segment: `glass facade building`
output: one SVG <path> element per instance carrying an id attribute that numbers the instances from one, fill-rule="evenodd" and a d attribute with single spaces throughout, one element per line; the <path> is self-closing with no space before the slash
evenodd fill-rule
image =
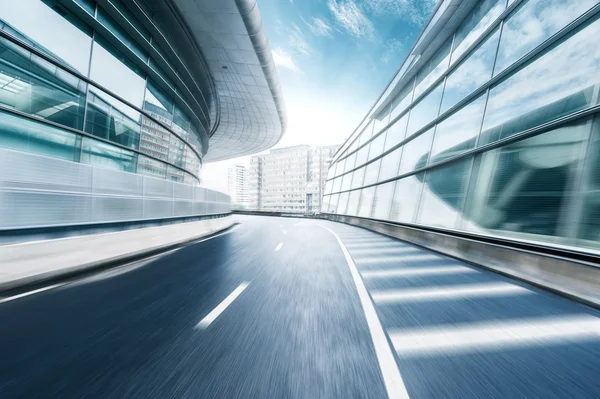
<path id="1" fill-rule="evenodd" d="M 212 155 L 209 149 L 210 137 L 217 136 L 222 143 L 233 133 L 239 136 L 242 132 L 230 128 L 231 110 L 226 106 L 236 99 L 234 88 L 228 93 L 220 89 L 224 81 L 238 76 L 217 74 L 228 67 L 224 59 L 221 65 L 211 64 L 211 51 L 223 43 L 206 44 L 202 37 L 173 24 L 161 7 L 166 7 L 165 2 L 115 0 L 96 2 L 92 0 L 0 0 L 0 148 L 13 150 L 155 177 L 186 184 L 197 184 L 202 160 Z M 216 145 L 214 151 L 220 158 L 238 156 L 245 148 L 259 151 L 269 147 L 269 140 L 259 136 L 257 126 L 271 133 L 273 144 L 283 135 L 284 119 L 276 98 L 263 96 L 257 99 L 248 98 L 254 105 L 254 118 L 245 118 L 246 132 L 256 132 L 236 141 L 243 148 L 228 152 Z M 270 93 L 266 78 L 254 47 L 250 44 L 251 54 L 241 45 L 232 52 L 244 53 L 249 64 L 255 65 L 253 83 L 257 88 L 262 80 Z M 237 30 L 236 40 L 248 47 L 243 40 L 250 41 L 248 32 Z M 243 24 L 241 13 L 230 18 L 232 24 Z M 194 14 L 179 12 L 193 19 Z M 181 1 L 181 8 L 191 2 Z M 255 141 L 266 144 L 257 147 Z M 262 119 L 267 116 L 271 124 Z"/>
<path id="2" fill-rule="evenodd" d="M 322 208 L 323 213 L 356 216 L 400 223 L 413 226 L 455 231 L 592 250 L 600 247 L 600 183 L 597 173 L 600 161 L 600 49 L 597 44 L 600 33 L 600 3 L 596 0 L 501 0 L 455 1 L 446 0 L 441 2 L 399 71 L 360 125 L 336 154 L 329 170 Z"/>

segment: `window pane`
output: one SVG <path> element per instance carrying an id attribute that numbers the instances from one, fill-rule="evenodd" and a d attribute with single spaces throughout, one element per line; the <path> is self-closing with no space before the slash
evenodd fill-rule
<path id="1" fill-rule="evenodd" d="M 458 29 L 456 32 L 454 40 L 454 48 L 451 62 L 454 63 L 483 33 L 500 15 L 505 10 L 505 0 L 482 0 L 475 8 Z"/>
<path id="2" fill-rule="evenodd" d="M 481 128 L 481 123 L 485 106 L 486 95 L 484 94 L 456 112 L 448 118 L 439 123 L 436 128 L 432 147 L 430 163 L 435 163 L 459 154 L 475 147 L 477 137 Z"/>
<path id="3" fill-rule="evenodd" d="M 419 211 L 419 223 L 423 224 L 448 228 L 457 228 L 462 211 L 472 158 L 457 161 L 445 166 L 427 171 L 421 201 L 421 207 Z"/>
<path id="4" fill-rule="evenodd" d="M 339 192 L 341 188 L 342 178 L 340 177 L 338 177 L 333 180 L 333 188 L 332 192 L 335 193 Z"/>
<path id="5" fill-rule="evenodd" d="M 75 69 L 86 76 L 88 71 L 91 43 L 91 29 L 66 9 L 56 0 L 0 0 L 0 8 L 2 12 L 0 20 L 9 26 L 1 28 L 18 37 L 58 61 Z"/>
<path id="6" fill-rule="evenodd" d="M 421 173 L 403 178 L 397 181 L 390 216 L 390 220 L 406 223 L 412 223 L 416 215 L 422 187 L 423 174 Z"/>
<path id="7" fill-rule="evenodd" d="M 583 202 L 583 207 L 582 214 L 578 222 L 579 226 L 578 231 L 578 238 L 589 241 L 583 245 L 598 247 L 600 244 L 600 119 L 597 115 L 594 122 L 594 128 L 592 136 L 592 142 L 586 160 L 586 177 L 584 180 L 580 196 Z"/>
<path id="8" fill-rule="evenodd" d="M 369 144 L 367 144 L 359 150 L 358 150 L 356 158 L 356 163 L 355 167 L 362 165 L 367 162 L 368 155 L 369 149 Z"/>
<path id="9" fill-rule="evenodd" d="M 151 116 L 170 126 L 173 119 L 173 100 L 167 95 L 156 85 L 149 80 L 146 89 L 145 99 L 143 105 L 144 110 L 151 114 Z"/>
<path id="10" fill-rule="evenodd" d="M 384 128 L 389 122 L 390 107 L 386 106 L 377 117 L 374 118 L 374 127 L 373 134 L 376 134 Z"/>
<path id="11" fill-rule="evenodd" d="M 133 152 L 116 147 L 109 144 L 100 142 L 96 140 L 84 137 L 82 141 L 82 145 L 81 162 L 89 164 L 96 165 L 112 169 L 130 172 L 135 172 L 136 160 L 136 156 Z"/>
<path id="12" fill-rule="evenodd" d="M 336 212 L 338 214 L 345 214 L 347 206 L 349 195 L 351 193 L 346 192 L 341 194 L 340 195 L 338 205 Z"/>
<path id="13" fill-rule="evenodd" d="M 448 76 L 446 80 L 440 114 L 441 114 L 456 104 L 488 81 L 491 77 L 496 49 L 499 36 L 499 32 L 497 28 L 495 31 Z"/>
<path id="14" fill-rule="evenodd" d="M 370 160 L 376 157 L 381 155 L 383 152 L 384 145 L 386 138 L 386 132 L 384 132 L 378 136 L 371 142 L 369 150 L 369 155 L 368 159 Z"/>
<path id="15" fill-rule="evenodd" d="M 169 161 L 169 146 L 171 133 L 161 125 L 146 116 L 142 115 L 142 122 L 139 146 L 139 150 L 144 153 L 165 161 Z M 94 127 L 102 131 L 106 130 L 100 126 L 98 127 Z M 94 117 L 100 118 L 101 116 L 94 114 Z M 103 114 L 102 118 L 107 118 Z"/>
<path id="16" fill-rule="evenodd" d="M 351 154 L 346 160 L 344 171 L 346 172 L 351 170 L 354 169 L 357 155 L 356 153 Z"/>
<path id="17" fill-rule="evenodd" d="M 94 135 L 131 148 L 139 149 L 140 123 L 140 114 L 124 104 L 99 90 L 90 88 L 88 95 L 88 104 L 85 131 Z"/>
<path id="18" fill-rule="evenodd" d="M 351 187 L 352 189 L 362 187 L 365 173 L 366 167 L 362 167 L 362 168 L 356 170 L 353 174 L 352 182 Z"/>
<path id="19" fill-rule="evenodd" d="M 597 0 L 531 0 L 522 2 L 504 23 L 494 75 L 500 72 L 563 28 L 597 3 Z"/>
<path id="20" fill-rule="evenodd" d="M 30 114 L 76 129 L 82 129 L 86 84 L 72 75 L 4 38 L 0 38 L 0 51 L 2 55 L 0 59 L 0 104 L 19 111 Z"/>
<path id="21" fill-rule="evenodd" d="M 325 195 L 323 198 L 323 201 L 321 205 L 321 212 L 324 213 L 329 213 L 330 196 L 329 195 Z"/>
<path id="22" fill-rule="evenodd" d="M 389 128 L 387 132 L 387 136 L 384 148 L 384 152 L 388 150 L 394 146 L 398 144 L 405 138 L 406 128 L 408 117 L 408 113 L 407 113 L 397 121 Z"/>
<path id="23" fill-rule="evenodd" d="M 383 156 L 378 181 L 386 180 L 398 176 L 398 171 L 401 153 L 402 153 L 402 148 L 398 148 L 384 157 Z"/>
<path id="24" fill-rule="evenodd" d="M 0 112 L 0 147 L 26 152 L 39 154 L 71 161 L 78 161 L 80 150 L 80 137 L 76 134 L 19 116 L 4 112 Z"/>
<path id="25" fill-rule="evenodd" d="M 495 87 L 490 92 L 480 143 L 486 144 L 579 110 L 597 103 L 597 99 L 593 95 L 594 89 L 600 79 L 600 47 L 597 43 L 600 32 L 600 21 L 596 19 L 542 56 L 526 66 L 521 70 Z"/>
<path id="26" fill-rule="evenodd" d="M 413 79 L 404 86 L 404 87 L 394 99 L 391 104 L 392 112 L 391 110 L 390 120 L 392 120 L 402 113 L 411 103 L 413 96 L 412 97 L 414 81 Z"/>
<path id="27" fill-rule="evenodd" d="M 163 180 L 166 176 L 167 165 L 163 163 L 147 157 L 142 155 L 138 155 L 137 173 L 139 174 L 157 177 L 163 178 Z"/>
<path id="28" fill-rule="evenodd" d="M 358 140 L 358 146 L 359 146 L 366 142 L 372 137 L 373 131 L 373 121 L 370 121 L 369 123 L 361 133 Z"/>
<path id="29" fill-rule="evenodd" d="M 374 197 L 375 187 L 371 187 L 362 190 L 359 207 L 358 216 L 363 217 L 370 217 L 371 214 L 373 201 Z"/>
<path id="30" fill-rule="evenodd" d="M 437 52 L 432 58 L 418 73 L 416 79 L 416 84 L 414 98 L 416 98 L 425 91 L 445 72 L 448 67 L 452 42 L 452 36 Z"/>
<path id="31" fill-rule="evenodd" d="M 390 182 L 376 187 L 375 196 L 373 203 L 373 218 L 378 219 L 388 219 L 393 195 L 395 186 L 395 182 Z"/>
<path id="32" fill-rule="evenodd" d="M 352 173 L 349 173 L 342 176 L 342 180 L 341 191 L 345 191 L 350 189 L 352 177 Z"/>
<path id="33" fill-rule="evenodd" d="M 440 105 L 441 95 L 442 97 L 443 81 L 424 98 L 411 109 L 408 124 L 407 137 L 411 135 L 417 131 L 437 117 Z"/>
<path id="34" fill-rule="evenodd" d="M 471 222 L 466 224 L 467 229 L 484 232 L 491 231 L 502 234 L 517 235 L 524 233 L 548 236 L 558 236 L 565 232 L 561 224 L 565 219 L 565 211 L 571 192 L 571 186 L 583 155 L 582 149 L 586 142 L 589 130 L 585 120 L 576 124 L 567 126 L 487 152 L 477 158 L 474 169 L 466 215 Z"/>
<path id="35" fill-rule="evenodd" d="M 142 73 L 120 53 L 109 45 L 102 39 L 98 39 L 94 44 L 91 71 L 90 75 L 91 79 L 130 102 L 135 106 L 142 107 L 145 89 L 145 80 L 142 76 Z"/>
<path id="36" fill-rule="evenodd" d="M 367 165 L 366 170 L 364 181 L 364 186 L 365 186 L 376 183 L 377 181 L 380 166 L 381 162 L 381 159 L 378 160 Z"/>
<path id="37" fill-rule="evenodd" d="M 330 213 L 334 213 L 336 212 L 339 198 L 339 194 L 335 194 L 330 197 L 329 210 Z"/>
<path id="38" fill-rule="evenodd" d="M 145 52 L 129 35 L 116 21 L 101 8 L 99 6 L 97 18 L 105 27 L 131 50 L 141 59 L 147 62 L 148 56 Z"/>
<path id="39" fill-rule="evenodd" d="M 348 204 L 346 211 L 347 216 L 348 215 L 353 215 L 353 216 L 357 215 L 358 209 L 358 205 L 360 197 L 361 190 L 356 190 L 350 192 Z"/>
<path id="40" fill-rule="evenodd" d="M 428 157 L 432 142 L 434 129 L 432 128 L 422 134 L 416 138 L 404 145 L 403 155 L 401 161 L 399 174 L 401 175 L 426 166 Z"/>

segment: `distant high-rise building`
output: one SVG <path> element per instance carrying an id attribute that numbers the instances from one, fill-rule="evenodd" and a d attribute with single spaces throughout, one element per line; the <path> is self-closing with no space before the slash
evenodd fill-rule
<path id="1" fill-rule="evenodd" d="M 242 165 L 233 165 L 228 170 L 228 186 L 227 190 L 232 200 L 232 207 L 236 209 L 246 209 L 249 204 L 249 169 Z"/>
<path id="2" fill-rule="evenodd" d="M 332 158 L 339 146 L 324 146 L 313 148 L 307 145 L 296 146 L 272 150 L 267 154 L 251 157 L 249 193 L 250 197 L 249 209 L 298 213 L 314 213 L 320 209 L 320 203 L 324 190 L 327 171 Z"/>

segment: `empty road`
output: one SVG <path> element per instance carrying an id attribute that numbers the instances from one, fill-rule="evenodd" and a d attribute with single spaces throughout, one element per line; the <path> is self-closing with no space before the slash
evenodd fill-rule
<path id="1" fill-rule="evenodd" d="M 366 230 L 331 222 L 288 218 L 240 217 L 241 224 L 231 231 L 172 252 L 55 287 L 15 297 L 0 297 L 0 398 L 308 398 L 600 398 L 600 313 L 573 301 Z"/>

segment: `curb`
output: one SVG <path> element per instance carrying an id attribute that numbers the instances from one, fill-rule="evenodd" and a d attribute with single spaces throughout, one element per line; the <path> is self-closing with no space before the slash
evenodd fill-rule
<path id="1" fill-rule="evenodd" d="M 130 253 L 126 255 L 110 258 L 100 261 L 89 263 L 55 271 L 34 275 L 0 284 L 0 295 L 9 296 L 16 294 L 22 291 L 28 291 L 49 285 L 71 281 L 130 263 L 142 260 L 159 254 L 190 245 L 197 241 L 207 239 L 232 229 L 240 223 L 232 221 L 232 224 L 222 229 L 213 231 L 207 234 L 203 234 L 178 242 L 150 248 Z"/>

